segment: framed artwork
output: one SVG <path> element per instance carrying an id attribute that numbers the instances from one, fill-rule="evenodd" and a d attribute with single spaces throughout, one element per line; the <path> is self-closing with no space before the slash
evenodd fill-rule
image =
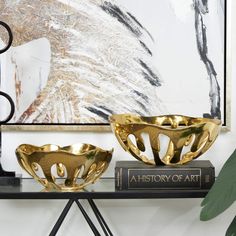
<path id="1" fill-rule="evenodd" d="M 198 117 L 212 117 L 221 119 L 224 126 L 228 125 L 227 111 L 226 40 L 226 0 L 127 0 L 15 0 L 5 0 L 0 2 L 1 19 L 11 27 L 14 38 L 12 47 L 8 52 L 1 56 L 1 89 L 9 94 L 14 101 L 16 108 L 14 116 L 7 127 L 18 129 L 58 129 L 62 130 L 79 129 L 102 130 L 109 129 L 108 117 L 112 114 L 127 113 L 133 113 L 145 116 L 153 116 L 167 114 L 179 114 Z M 1 36 L 1 45 L 7 40 L 2 32 Z M 0 106 L 1 113 L 5 113 L 4 106 Z"/>

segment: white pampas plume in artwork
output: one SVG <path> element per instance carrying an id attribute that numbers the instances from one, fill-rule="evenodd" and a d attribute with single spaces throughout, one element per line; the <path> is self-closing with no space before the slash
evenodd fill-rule
<path id="1" fill-rule="evenodd" d="M 135 17 L 113 1 L 85 0 L 75 1 L 43 0 L 22 0 L 11 2 L 7 1 L 5 6 L 1 6 L 1 12 L 4 8 L 3 18 L 11 27 L 14 34 L 14 43 L 11 52 L 11 61 L 14 65 L 16 83 L 12 88 L 15 92 L 17 111 L 15 117 L 15 122 L 26 123 L 107 123 L 109 115 L 116 113 L 137 113 L 141 115 L 156 114 L 161 111 L 161 103 L 158 98 L 158 88 L 161 84 L 160 77 L 152 62 L 152 49 L 153 39 L 149 32 Z M 35 54 L 41 64 L 41 72 L 33 73 L 29 75 L 27 66 L 23 67 L 27 60 L 27 53 L 33 58 L 32 49 L 29 53 L 29 44 L 34 42 L 41 48 L 42 55 Z M 21 93 L 16 93 L 19 85 Z"/>

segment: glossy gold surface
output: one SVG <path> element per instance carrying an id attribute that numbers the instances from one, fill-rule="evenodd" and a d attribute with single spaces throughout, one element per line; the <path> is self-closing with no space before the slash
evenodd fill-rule
<path id="1" fill-rule="evenodd" d="M 112 129 L 122 147 L 137 159 L 145 163 L 155 165 L 168 165 L 183 164 L 195 159 L 207 151 L 214 142 L 217 137 L 220 130 L 221 121 L 216 119 L 197 118 L 179 115 L 168 115 L 152 117 L 143 117 L 132 114 L 119 114 L 110 116 L 110 121 Z M 143 134 L 147 134 L 149 139 L 151 148 L 153 155 L 153 159 L 143 153 L 147 150 L 147 144 L 144 143 Z M 161 137 L 163 136 L 168 139 L 168 144 L 166 148 L 161 145 Z M 132 135 L 135 141 L 134 143 L 131 139 Z"/>
<path id="2" fill-rule="evenodd" d="M 39 147 L 28 144 L 21 144 L 16 150 L 16 154 L 18 161 L 22 168 L 28 172 L 32 177 L 44 186 L 46 190 L 63 191 L 78 191 L 82 189 L 87 185 L 96 181 L 105 171 L 111 161 L 113 150 L 109 151 L 103 150 L 95 146 L 88 144 L 75 144 L 70 146 L 62 147 L 50 144 Z M 44 174 L 44 178 L 40 176 Z M 64 177 L 62 179 L 56 177 Z"/>

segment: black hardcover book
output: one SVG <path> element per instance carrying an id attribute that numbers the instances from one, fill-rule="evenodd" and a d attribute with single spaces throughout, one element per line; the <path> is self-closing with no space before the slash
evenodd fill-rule
<path id="1" fill-rule="evenodd" d="M 145 164 L 140 161 L 117 161 L 115 168 L 115 186 L 116 190 L 138 190 L 171 189 L 209 189 L 213 184 L 215 180 L 215 170 L 213 166 L 210 161 L 206 160 L 195 160 L 184 165 L 174 166 L 154 166 Z"/>

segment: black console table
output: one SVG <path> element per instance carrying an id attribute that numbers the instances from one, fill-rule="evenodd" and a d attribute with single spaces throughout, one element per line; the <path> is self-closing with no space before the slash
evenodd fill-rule
<path id="1" fill-rule="evenodd" d="M 115 191 L 115 182 L 113 178 L 103 178 L 99 180 L 94 184 L 87 186 L 85 190 L 78 192 L 45 192 L 40 184 L 38 184 L 35 180 L 27 178 L 29 179 L 22 179 L 21 186 L 16 187 L 14 186 L 0 186 L 0 199 L 69 199 L 66 205 L 49 235 L 52 236 L 56 235 L 62 223 L 70 209 L 73 203 L 76 203 L 87 222 L 93 232 L 95 236 L 100 236 L 100 233 L 84 209 L 80 202 L 80 199 L 86 199 L 95 215 L 103 231 L 105 236 L 111 236 L 113 235 L 111 231 L 105 221 L 102 215 L 95 204 L 94 199 L 131 199 L 172 198 L 202 198 L 207 194 L 208 190 L 160 190 L 146 191 L 142 190 L 138 191 L 134 190 L 130 191 Z"/>

